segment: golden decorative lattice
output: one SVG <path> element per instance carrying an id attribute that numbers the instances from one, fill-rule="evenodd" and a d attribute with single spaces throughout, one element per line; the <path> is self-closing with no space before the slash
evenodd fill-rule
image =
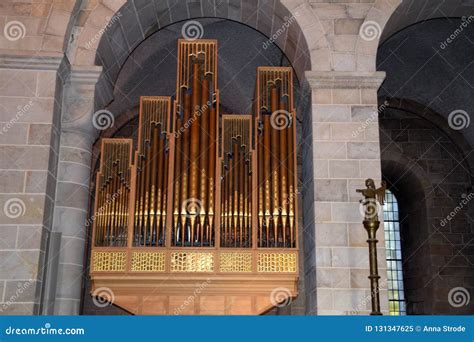
<path id="1" fill-rule="evenodd" d="M 220 258 L 220 272 L 230 272 L 241 273 L 252 272 L 252 253 L 244 253 L 230 252 L 228 253 L 221 253 Z"/>
<path id="2" fill-rule="evenodd" d="M 175 252 L 171 254 L 171 272 L 212 272 L 214 268 L 214 257 L 212 253 L 196 252 Z"/>
<path id="3" fill-rule="evenodd" d="M 272 272 L 281 273 L 296 272 L 296 253 L 289 253 L 264 252 L 258 253 L 257 268 L 257 272 Z"/>
<path id="4" fill-rule="evenodd" d="M 126 252 L 113 252 L 97 251 L 93 253 L 92 265 L 94 272 L 120 272 L 125 271 L 126 265 Z"/>
<path id="5" fill-rule="evenodd" d="M 131 262 L 131 272 L 165 272 L 165 254 L 162 252 L 133 252 Z"/>

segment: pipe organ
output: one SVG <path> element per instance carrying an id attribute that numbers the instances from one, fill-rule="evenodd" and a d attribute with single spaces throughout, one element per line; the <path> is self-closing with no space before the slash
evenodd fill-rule
<path id="1" fill-rule="evenodd" d="M 292 69 L 284 67 L 258 67 L 252 114 L 223 114 L 219 112 L 219 91 L 217 85 L 217 42 L 213 40 L 178 40 L 178 50 L 176 94 L 174 98 L 161 96 L 143 96 L 140 100 L 138 141 L 136 152 L 131 139 L 102 139 L 101 160 L 96 182 L 91 261 L 92 296 L 103 296 L 101 289 L 108 289 L 106 299 L 134 314 L 260 314 L 297 293 L 298 268 L 296 151 Z M 193 295 L 192 304 L 186 299 Z"/>

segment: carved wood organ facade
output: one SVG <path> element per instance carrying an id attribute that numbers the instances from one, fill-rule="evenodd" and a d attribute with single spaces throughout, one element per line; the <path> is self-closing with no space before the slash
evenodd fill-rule
<path id="1" fill-rule="evenodd" d="M 178 40 L 178 47 L 176 95 L 174 99 L 160 96 L 143 96 L 140 100 L 138 145 L 134 152 L 132 139 L 102 139 L 100 169 L 97 175 L 91 258 L 92 295 L 107 299 L 134 314 L 260 314 L 290 297 L 297 296 L 298 253 L 296 153 L 292 69 L 285 67 L 258 67 L 253 114 L 220 114 L 219 109 L 219 91 L 217 85 L 217 42 L 213 40 Z"/>

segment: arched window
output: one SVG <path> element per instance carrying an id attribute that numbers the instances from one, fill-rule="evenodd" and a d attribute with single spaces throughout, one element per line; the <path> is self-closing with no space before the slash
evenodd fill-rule
<path id="1" fill-rule="evenodd" d="M 384 210 L 384 224 L 385 240 L 387 264 L 387 284 L 389 303 L 389 309 L 390 315 L 406 315 L 406 307 L 404 291 L 401 248 L 400 239 L 399 205 L 396 198 L 390 190 L 386 190 Z"/>

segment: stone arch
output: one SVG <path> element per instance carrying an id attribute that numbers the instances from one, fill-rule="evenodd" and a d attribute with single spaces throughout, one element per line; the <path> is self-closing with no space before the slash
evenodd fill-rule
<path id="1" fill-rule="evenodd" d="M 386 24 L 385 28 L 380 40 L 382 43 L 398 31 L 417 23 L 439 18 L 453 18 L 465 16 L 468 13 L 472 13 L 472 6 L 465 2 L 457 0 L 452 1 L 432 0 L 405 0 L 394 12 Z"/>
<path id="2" fill-rule="evenodd" d="M 278 45 L 292 63 L 299 79 L 303 79 L 304 70 L 330 67 L 326 63 L 311 61 L 311 55 L 317 50 L 319 54 L 329 55 L 329 46 L 324 35 L 322 24 L 309 5 L 301 1 L 287 4 L 277 0 L 257 2 L 243 0 L 231 5 L 227 2 L 211 1 L 195 1 L 191 3 L 174 1 L 168 2 L 159 1 L 141 2 L 109 1 L 103 0 L 97 2 L 93 10 L 86 12 L 80 22 L 85 22 L 81 25 L 78 21 L 75 31 L 80 32 L 78 37 L 73 43 L 70 54 L 71 64 L 80 65 L 101 65 L 107 73 L 107 77 L 102 77 L 99 84 L 104 86 L 108 84 L 109 92 L 102 95 L 106 99 L 111 97 L 110 88 L 127 56 L 147 37 L 158 30 L 174 23 L 195 18 L 207 17 L 228 19 L 247 25 L 269 37 Z"/>
<path id="3" fill-rule="evenodd" d="M 462 163 L 466 170 L 474 170 L 473 160 L 469 157 L 472 152 L 472 149 L 469 144 L 461 133 L 452 129 L 445 118 L 440 114 L 431 108 L 416 101 L 408 99 L 394 98 L 384 99 L 379 97 L 379 103 L 384 103 L 385 100 L 388 108 L 399 109 L 418 116 L 428 121 L 432 124 L 450 140 L 452 141 L 455 148 L 462 157 L 461 165 Z M 471 173 L 470 177 L 471 187 L 474 187 L 474 177 Z"/>
<path id="4" fill-rule="evenodd" d="M 390 18 L 402 1 L 403 0 L 393 0 L 389 1 L 383 0 L 376 0 L 375 4 L 370 10 L 360 28 L 358 39 L 356 45 L 357 67 L 358 71 L 372 72 L 376 70 L 376 60 L 378 47 L 382 33 L 386 25 Z"/>

